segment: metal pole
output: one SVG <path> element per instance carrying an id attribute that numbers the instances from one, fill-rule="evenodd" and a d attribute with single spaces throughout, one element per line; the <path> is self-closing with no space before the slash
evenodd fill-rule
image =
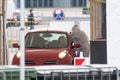
<path id="1" fill-rule="evenodd" d="M 25 47 L 24 43 L 25 45 L 24 41 L 25 43 L 24 36 L 24 25 L 25 27 L 24 22 L 24 1 L 26 0 L 21 0 L 20 3 L 20 9 L 21 7 L 20 11 L 21 9 L 20 13 L 21 11 L 20 15 L 21 13 L 20 18 L 20 22 L 21 26 L 20 27 L 20 50 L 21 54 L 20 63 L 20 80 L 25 80 L 25 53 L 24 55 L 25 51 L 25 49 L 24 51 Z"/>
<path id="2" fill-rule="evenodd" d="M 7 43 L 6 30 L 6 25 L 5 21 L 6 17 L 6 12 L 7 8 L 6 5 L 7 7 L 6 3 L 7 4 L 6 0 L 3 0 L 2 4 L 6 4 L 2 6 L 4 7 L 2 7 L 3 9 L 3 65 L 7 65 L 8 63 L 8 48 Z"/>
<path id="3" fill-rule="evenodd" d="M 2 14 L 0 14 L 0 65 L 3 65 L 3 36 L 2 38 L 3 32 L 3 28 L 2 30 L 3 23 L 2 18 Z"/>
<path id="4" fill-rule="evenodd" d="M 1 44 L 3 44 L 2 31 L 3 33 L 2 29 L 2 25 L 3 27 L 2 22 L 2 0 L 0 0 L 0 6 L 1 4 L 0 9 L 0 65 L 4 64 L 3 63 L 3 45 Z"/>

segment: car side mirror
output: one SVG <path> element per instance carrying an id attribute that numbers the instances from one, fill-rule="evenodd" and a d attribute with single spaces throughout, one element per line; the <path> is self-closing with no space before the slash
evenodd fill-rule
<path id="1" fill-rule="evenodd" d="M 72 47 L 75 48 L 80 48 L 81 45 L 78 43 L 74 42 L 73 44 L 72 42 Z"/>
<path id="2" fill-rule="evenodd" d="M 18 43 L 14 43 L 12 44 L 13 48 L 19 48 L 20 46 L 19 47 Z"/>

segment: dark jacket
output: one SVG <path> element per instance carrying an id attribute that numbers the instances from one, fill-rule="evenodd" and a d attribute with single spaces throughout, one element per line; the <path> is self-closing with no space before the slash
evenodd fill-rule
<path id="1" fill-rule="evenodd" d="M 28 17 L 28 23 L 29 25 L 33 25 L 34 23 L 34 18 L 33 13 L 30 13 Z"/>

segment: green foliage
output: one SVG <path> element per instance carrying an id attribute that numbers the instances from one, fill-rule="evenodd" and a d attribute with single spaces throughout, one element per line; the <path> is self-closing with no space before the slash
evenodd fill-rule
<path id="1" fill-rule="evenodd" d="M 89 8 L 85 6 L 86 7 L 81 8 L 84 10 L 89 10 Z"/>
<path id="2" fill-rule="evenodd" d="M 85 7 L 82 8 L 82 13 L 85 14 L 90 14 L 90 8 L 89 8 L 85 6 Z"/>

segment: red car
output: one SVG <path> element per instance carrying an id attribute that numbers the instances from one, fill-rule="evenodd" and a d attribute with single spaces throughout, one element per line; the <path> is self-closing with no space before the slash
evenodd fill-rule
<path id="1" fill-rule="evenodd" d="M 27 33 L 25 37 L 25 65 L 28 66 L 46 65 L 53 65 L 68 64 L 72 64 L 75 56 L 75 49 L 73 48 L 77 48 L 80 47 L 80 44 L 76 43 L 71 43 L 70 34 L 68 32 L 62 31 L 45 30 L 41 31 L 32 31 Z M 12 65 L 19 65 L 20 63 L 20 56 L 19 45 L 16 43 L 14 43 L 13 46 L 14 48 L 18 48 L 18 52 L 14 55 L 12 62 Z"/>

